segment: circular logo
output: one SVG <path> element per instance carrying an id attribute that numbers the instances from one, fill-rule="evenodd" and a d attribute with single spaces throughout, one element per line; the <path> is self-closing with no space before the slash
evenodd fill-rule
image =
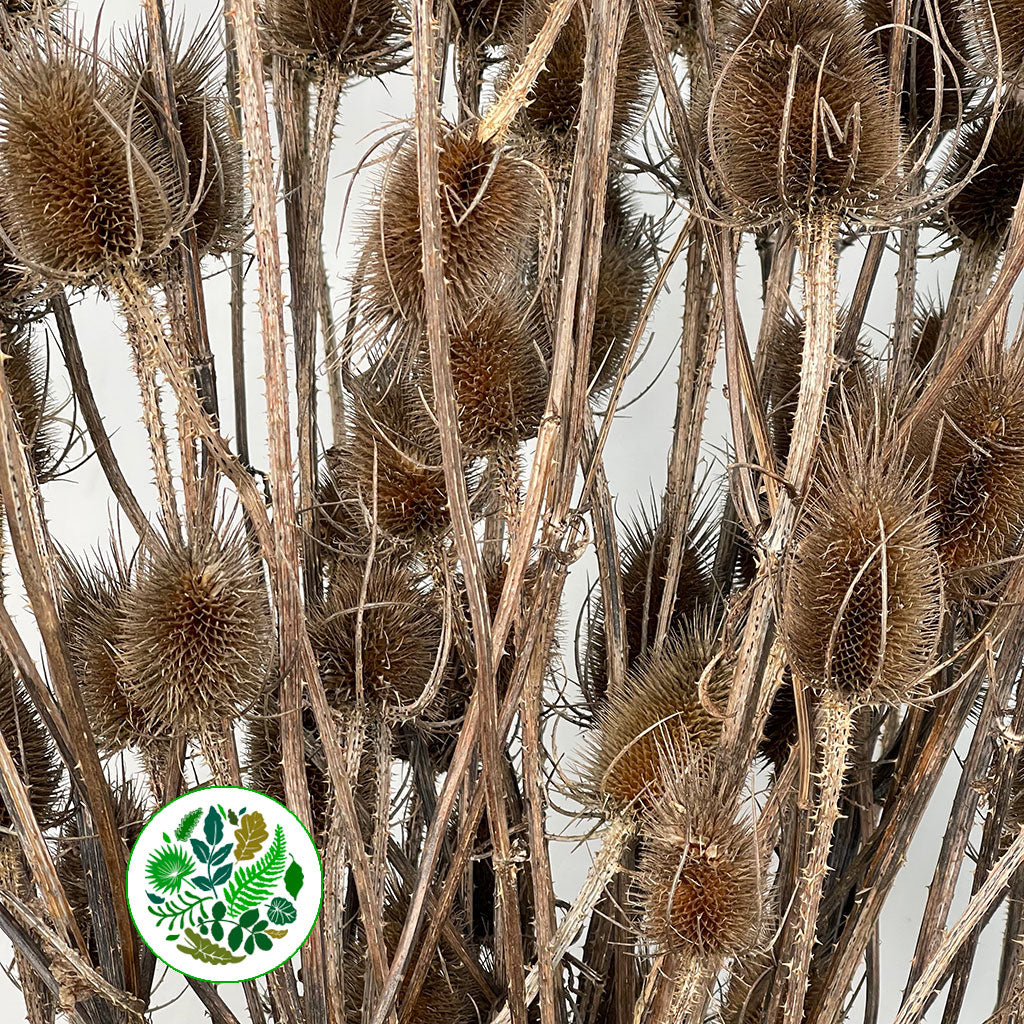
<path id="1" fill-rule="evenodd" d="M 213 983 L 246 981 L 266 974 L 294 956 L 314 927 L 322 902 L 322 868 L 315 846 L 301 822 L 281 804 L 260 793 L 239 787 L 211 787 L 195 790 L 167 804 L 149 820 L 131 851 L 127 872 L 127 899 L 134 923 L 144 941 L 161 961 L 180 973 Z"/>

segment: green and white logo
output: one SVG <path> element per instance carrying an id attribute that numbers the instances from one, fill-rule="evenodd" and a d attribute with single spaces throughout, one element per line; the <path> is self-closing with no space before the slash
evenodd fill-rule
<path id="1" fill-rule="evenodd" d="M 212 787 L 196 790 L 168 804 L 149 820 L 132 850 L 127 871 L 128 904 L 137 930 L 156 956 L 175 971 L 212 983 L 248 981 L 276 968 L 296 954 L 314 926 L 322 901 L 322 868 L 316 848 L 301 822 L 281 804 L 256 791 L 235 787 Z"/>

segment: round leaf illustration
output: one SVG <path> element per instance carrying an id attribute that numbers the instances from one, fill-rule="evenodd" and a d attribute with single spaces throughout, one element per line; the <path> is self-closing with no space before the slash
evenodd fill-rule
<path id="1" fill-rule="evenodd" d="M 277 925 L 286 925 L 295 921 L 297 915 L 295 906 L 288 900 L 281 897 L 275 897 L 270 903 L 266 913 L 268 919 L 273 923 Z"/>
<path id="2" fill-rule="evenodd" d="M 146 867 L 146 877 L 152 887 L 160 892 L 171 894 L 177 893 L 186 877 L 192 873 L 196 866 L 194 859 L 179 846 L 167 846 L 152 853 Z"/>

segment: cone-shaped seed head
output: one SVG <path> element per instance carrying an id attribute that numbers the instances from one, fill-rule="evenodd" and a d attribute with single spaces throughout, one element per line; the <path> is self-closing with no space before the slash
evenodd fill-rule
<path id="1" fill-rule="evenodd" d="M 348 75 L 373 75 L 385 69 L 394 59 L 406 30 L 400 7 L 392 0 L 262 0 L 260 13 L 270 51 L 295 61 L 334 65 Z"/>
<path id="2" fill-rule="evenodd" d="M 5 356 L 4 371 L 29 459 L 37 477 L 42 482 L 54 468 L 57 455 L 57 442 L 54 419 L 48 404 L 49 390 L 48 369 L 37 350 L 29 331 L 17 325 L 0 322 L 0 351 Z"/>
<path id="3" fill-rule="evenodd" d="M 759 937 L 764 901 L 764 868 L 759 862 L 758 846 L 750 822 L 739 819 L 739 803 L 735 792 L 724 784 L 710 759 L 703 759 L 681 771 L 669 771 L 663 782 L 663 795 L 653 803 L 643 825 L 643 848 L 633 895 L 642 914 L 641 932 L 663 953 L 693 954 L 708 966 L 751 949 Z"/>
<path id="4" fill-rule="evenodd" d="M 933 475 L 933 498 L 937 511 L 940 545 L 948 592 L 953 599 L 982 594 L 1006 574 L 1008 559 L 1019 553 L 1024 525 L 1024 370 L 1019 361 L 1004 355 L 974 360 L 950 389 L 942 410 L 941 435 Z M 922 456 L 931 458 L 931 441 L 922 444 Z M 926 438 L 934 438 L 934 431 L 929 430 Z"/>
<path id="5" fill-rule="evenodd" d="M 926 492 L 904 459 L 883 450 L 885 446 L 852 426 L 837 427 L 823 445 L 818 471 L 806 500 L 785 577 L 783 629 L 789 660 L 801 680 L 833 691 L 853 705 L 900 704 L 918 695 L 922 677 L 932 665 L 939 630 L 941 589 L 934 520 L 926 503 Z"/>
<path id="6" fill-rule="evenodd" d="M 948 208 L 948 217 L 955 232 L 963 239 L 983 249 L 998 249 L 1005 243 L 1014 209 L 1024 182 L 1024 104 L 1013 102 L 1003 106 L 1000 110 L 979 167 L 961 191 L 951 199 Z M 951 185 L 962 182 L 982 152 L 991 122 L 991 107 L 987 112 L 963 127 L 959 135 L 946 176 L 946 182 Z"/>
<path id="7" fill-rule="evenodd" d="M 685 627 L 667 641 L 660 655 L 643 657 L 629 674 L 621 692 L 612 692 L 599 712 L 586 768 L 587 781 L 596 798 L 620 806 L 636 805 L 643 806 L 655 801 L 661 774 L 671 765 L 683 767 L 718 743 L 722 724 L 702 702 L 700 682 L 713 659 L 720 653 L 715 633 L 705 621 Z M 703 683 L 705 700 L 720 708 L 728 698 L 731 664 L 722 658 L 708 671 Z"/>
<path id="8" fill-rule="evenodd" d="M 473 125 L 445 128 L 441 131 L 439 165 L 442 252 L 450 317 L 468 316 L 505 281 L 517 279 L 525 265 L 528 246 L 535 242 L 541 195 L 536 171 L 506 151 L 478 140 Z M 415 141 L 403 142 L 385 168 L 379 199 L 367 226 L 366 253 L 368 260 L 363 288 L 367 312 L 372 322 L 400 318 L 422 326 L 425 322 L 417 162 Z"/>
<path id="9" fill-rule="evenodd" d="M 224 74 L 217 48 L 218 42 L 212 23 L 186 42 L 183 26 L 179 26 L 172 38 L 171 66 L 175 95 L 175 106 L 187 168 L 189 202 L 200 254 L 220 254 L 233 248 L 240 239 L 244 223 L 244 188 L 241 143 L 229 127 L 226 101 L 220 93 Z M 151 69 L 148 33 L 142 28 L 129 37 L 119 56 L 124 72 L 136 95 L 136 116 L 148 120 L 155 135 L 159 136 L 163 115 L 157 97 L 157 84 Z M 168 158 L 173 159 L 168 147 Z"/>
<path id="10" fill-rule="evenodd" d="M 1018 86 L 1024 78 L 1024 7 L 1016 0 L 958 0 L 964 20 L 970 35 L 970 57 L 993 78 L 999 70 L 1004 84 L 1008 81 Z"/>
<path id="11" fill-rule="evenodd" d="M 57 817 L 57 799 L 62 777 L 62 767 L 57 757 L 50 737 L 6 654 L 0 653 L 0 734 L 10 751 L 22 780 L 27 787 L 31 806 L 41 827 L 46 828 L 53 824 Z M 0 800 L 0 826 L 11 827 L 12 822 L 4 803 Z"/>
<path id="12" fill-rule="evenodd" d="M 884 74 L 864 32 L 860 18 L 843 3 L 830 0 L 741 0 L 736 15 L 723 24 L 721 52 L 710 110 L 710 128 L 714 162 L 726 195 L 740 218 L 756 221 L 813 215 L 872 216 L 884 211 L 899 183 L 900 137 L 897 113 L 887 108 Z"/>
<path id="13" fill-rule="evenodd" d="M 131 93 L 124 83 L 106 74 L 91 56 L 49 33 L 40 47 L 28 42 L 0 56 L 0 215 L 18 258 L 54 281 L 88 283 L 149 260 L 168 245 L 182 214 L 167 153 L 142 124 L 133 124 Z"/>
<path id="14" fill-rule="evenodd" d="M 125 598 L 119 654 L 125 689 L 133 703 L 142 710 L 153 733 L 175 731 L 194 732 L 222 718 L 233 718 L 259 695 L 265 684 L 274 644 L 274 632 L 263 574 L 240 531 L 215 528 L 184 543 L 156 542 L 142 552 L 130 591 Z"/>
<path id="15" fill-rule="evenodd" d="M 442 626 L 438 609 L 419 578 L 395 559 L 376 559 L 367 573 L 365 564 L 357 560 L 338 561 L 323 604 L 310 615 L 310 641 L 319 662 L 321 678 L 333 704 L 354 701 L 357 695 L 357 652 L 360 652 L 363 694 L 370 706 L 408 704 L 420 697 L 430 680 L 441 644 Z"/>

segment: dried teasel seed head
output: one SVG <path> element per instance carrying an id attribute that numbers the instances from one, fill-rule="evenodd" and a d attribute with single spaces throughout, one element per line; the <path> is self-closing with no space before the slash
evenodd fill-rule
<path id="1" fill-rule="evenodd" d="M 48 31 L 38 45 L 33 41 L 20 42 L 11 52 L 0 54 L 0 217 L 17 257 L 31 269 L 54 282 L 88 284 L 150 261 L 169 244 L 181 223 L 182 211 L 166 149 L 141 125 L 133 124 L 131 93 L 124 82 L 101 67 L 97 59 L 70 40 Z"/>
<path id="2" fill-rule="evenodd" d="M 687 624 L 668 639 L 659 654 L 645 655 L 631 670 L 621 691 L 610 692 L 604 705 L 598 710 L 585 771 L 588 786 L 595 800 L 615 805 L 645 807 L 656 801 L 661 775 L 671 766 L 685 767 L 696 757 L 717 745 L 721 731 L 721 720 L 713 715 L 711 707 L 723 707 L 728 698 L 732 664 L 722 656 L 715 631 L 707 620 Z"/>
<path id="3" fill-rule="evenodd" d="M 934 459 L 932 483 L 937 516 L 940 549 L 948 595 L 956 601 L 984 595 L 1006 574 L 1007 561 L 1019 553 L 1024 526 L 1024 366 L 1017 358 L 998 352 L 973 359 L 947 393 L 938 423 L 925 430 L 919 444 L 922 460 Z"/>
<path id="4" fill-rule="evenodd" d="M 908 26 L 916 30 L 906 35 L 907 61 L 901 111 L 904 123 L 911 124 L 918 128 L 928 128 L 937 116 L 940 130 L 949 130 L 955 127 L 971 99 L 971 84 L 964 57 L 967 51 L 964 23 L 958 5 L 960 0 L 935 0 L 934 13 L 937 17 L 935 26 L 942 79 L 942 94 L 936 111 L 936 42 L 931 38 L 932 28 L 923 3 L 908 5 Z M 882 59 L 888 63 L 896 11 L 894 0 L 860 0 L 865 29 L 876 43 Z"/>
<path id="5" fill-rule="evenodd" d="M 563 174 L 571 162 L 582 97 L 582 86 L 590 17 L 590 5 L 589 0 L 575 7 L 561 30 L 537 79 L 530 100 L 516 119 L 516 129 L 528 147 L 556 174 Z M 613 147 L 623 144 L 639 127 L 651 97 L 654 81 L 652 60 L 639 14 L 634 9 L 629 16 L 617 65 L 612 113 L 611 139 Z M 498 81 L 499 93 L 521 62 L 528 48 L 546 20 L 549 5 L 538 0 L 527 0 L 522 21 L 506 49 L 506 67 Z"/>
<path id="6" fill-rule="evenodd" d="M 141 550 L 131 586 L 124 600 L 124 614 L 118 648 L 121 677 L 130 700 L 143 711 L 148 728 L 157 735 L 172 732 L 194 733 L 218 719 L 233 718 L 256 699 L 265 685 L 275 641 L 264 575 L 241 530 L 215 526 L 196 533 L 185 542 L 155 539 Z"/>
<path id="7" fill-rule="evenodd" d="M 451 528 L 438 428 L 429 415 L 424 395 L 409 383 L 393 383 L 380 390 L 369 385 L 357 387 L 348 435 L 340 444 L 326 452 L 327 472 L 320 503 L 322 530 L 328 545 L 344 553 L 365 552 L 370 523 L 375 522 L 378 543 L 422 549 L 431 546 Z"/>
<path id="8" fill-rule="evenodd" d="M 738 795 L 724 780 L 711 759 L 703 757 L 683 770 L 668 771 L 663 779 L 658 800 L 653 801 L 642 825 L 642 850 L 632 894 L 641 916 L 641 932 L 661 953 L 690 954 L 709 966 L 752 949 L 760 938 L 765 894 L 765 868 L 760 862 L 758 844 L 750 822 L 741 819 Z"/>
<path id="9" fill-rule="evenodd" d="M 943 328 L 946 314 L 945 310 L 941 304 L 928 303 L 919 305 L 915 317 L 914 329 L 911 345 L 915 369 L 919 372 L 925 370 L 933 360 Z"/>
<path id="10" fill-rule="evenodd" d="M 397 61 L 408 31 L 400 5 L 391 0 L 262 0 L 259 11 L 269 51 L 292 61 L 322 69 L 329 66 L 348 76 L 371 76 L 386 70 Z"/>
<path id="11" fill-rule="evenodd" d="M 524 14 L 524 0 L 449 0 L 448 6 L 463 37 L 473 46 L 501 45 L 521 22 Z"/>
<path id="12" fill-rule="evenodd" d="M 335 706 L 354 701 L 360 696 L 372 707 L 408 705 L 420 698 L 434 675 L 435 665 L 442 657 L 442 621 L 436 602 L 425 586 L 425 581 L 398 560 L 379 556 L 368 566 L 358 559 L 338 561 L 323 602 L 309 613 L 309 636 L 329 698 Z"/>
<path id="13" fill-rule="evenodd" d="M 654 645 L 671 551 L 671 543 L 666 525 L 653 510 L 642 509 L 631 521 L 624 524 L 621 539 L 621 581 L 625 610 L 624 631 L 628 649 L 628 667 L 635 666 L 647 649 Z M 669 628 L 676 632 L 699 612 L 707 613 L 714 604 L 714 591 L 708 568 L 711 538 L 706 518 L 698 515 L 683 543 L 681 566 Z M 591 703 L 598 703 L 604 698 L 607 687 L 607 629 L 602 601 L 597 597 L 590 612 L 589 633 L 586 649 L 586 679 Z"/>
<path id="14" fill-rule="evenodd" d="M 1024 9 L 1014 0 L 958 0 L 964 22 L 968 30 L 970 56 L 973 62 L 993 77 L 999 74 L 1003 82 L 1019 86 L 1024 79 Z"/>
<path id="15" fill-rule="evenodd" d="M 37 478 L 42 483 L 56 468 L 59 451 L 55 428 L 55 417 L 49 402 L 50 384 L 48 368 L 39 353 L 28 330 L 18 324 L 4 322 L 0 318 L 0 353 L 5 358 L 4 371 L 28 457 Z"/>
<path id="16" fill-rule="evenodd" d="M 535 436 L 546 406 L 549 378 L 543 355 L 547 339 L 541 314 L 519 287 L 506 286 L 483 301 L 477 310 L 468 314 L 463 323 L 455 322 L 449 329 L 450 363 L 458 412 L 460 436 L 465 452 L 470 455 L 484 455 L 498 451 L 511 452 L 522 442 Z M 433 405 L 433 385 L 428 353 L 424 352 L 421 361 L 424 393 Z"/>
<path id="17" fill-rule="evenodd" d="M 772 221 L 787 217 L 832 216 L 873 217 L 885 212 L 898 188 L 901 155 L 898 112 L 888 107 L 884 70 L 866 36 L 860 18 L 844 3 L 822 3 L 817 0 L 739 0 L 735 16 L 722 22 L 719 60 L 708 116 L 712 160 L 735 215 L 747 222 Z"/>
<path id="18" fill-rule="evenodd" d="M 818 469 L 805 502 L 785 574 L 783 629 L 787 653 L 797 679 L 837 694 L 851 706 L 899 704 L 920 695 L 922 679 L 931 667 L 938 639 L 942 594 L 941 577 L 935 544 L 938 535 L 923 482 L 903 455 L 888 449 L 890 432 L 879 403 L 875 408 L 875 433 L 846 424 L 835 427 L 822 447 Z"/>
<path id="19" fill-rule="evenodd" d="M 949 202 L 947 213 L 953 231 L 963 240 L 983 250 L 999 250 L 1005 243 L 1015 206 L 1024 182 L 1024 103 L 1010 102 L 1001 107 L 993 126 L 991 120 L 992 108 L 988 107 L 960 130 L 946 174 L 946 183 L 950 185 L 962 182 L 980 155 L 982 159 L 977 170 L 964 186 Z M 985 142 L 991 126 L 992 133 L 986 148 Z"/>
<path id="20" fill-rule="evenodd" d="M 146 736 L 145 716 L 129 697 L 122 685 L 118 649 L 127 596 L 127 572 L 116 554 L 111 561 L 100 560 L 88 566 L 77 563 L 66 557 L 60 561 L 61 611 L 67 626 L 68 648 L 81 690 L 87 714 L 100 750 L 108 754 L 122 750 Z"/>
<path id="21" fill-rule="evenodd" d="M 219 255 L 232 249 L 241 239 L 245 217 L 243 163 L 240 139 L 229 125 L 226 102 L 219 83 L 223 81 L 222 57 L 212 21 L 187 41 L 183 24 L 179 23 L 170 42 L 170 70 L 174 86 L 174 104 L 187 171 L 188 199 L 199 253 Z M 155 136 L 160 137 L 163 114 L 157 97 L 159 93 L 151 65 L 149 34 L 144 26 L 128 36 L 118 55 L 119 64 L 136 98 L 137 117 L 149 126 Z M 173 163 L 174 153 L 168 148 L 167 156 Z"/>
<path id="22" fill-rule="evenodd" d="M 41 827 L 46 828 L 54 824 L 58 816 L 58 798 L 63 772 L 50 737 L 7 655 L 0 651 L 0 733 L 12 756 L 21 778 L 27 789 L 32 809 Z M 0 827 L 9 828 L 12 824 L 6 805 L 0 800 Z"/>
<path id="23" fill-rule="evenodd" d="M 440 139 L 439 166 L 442 252 L 450 320 L 469 315 L 504 283 L 519 277 L 526 264 L 530 243 L 535 244 L 542 192 L 536 170 L 494 143 L 479 141 L 473 124 L 443 126 Z M 370 324 L 388 325 L 397 318 L 417 328 L 417 341 L 425 321 L 419 205 L 419 188 L 415 141 L 408 140 L 400 144 L 386 166 L 373 214 L 366 225 L 365 255 L 367 262 L 361 298 Z"/>

